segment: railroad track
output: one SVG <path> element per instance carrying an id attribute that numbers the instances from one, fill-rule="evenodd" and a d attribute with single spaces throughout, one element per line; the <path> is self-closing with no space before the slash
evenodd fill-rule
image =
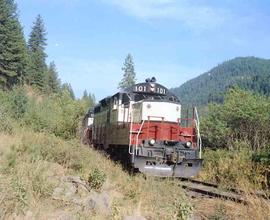
<path id="1" fill-rule="evenodd" d="M 219 198 L 227 200 L 230 200 L 238 203 L 247 204 L 247 201 L 242 190 L 234 189 L 235 188 L 227 189 L 222 189 L 216 184 L 201 181 L 192 179 L 184 178 L 179 178 L 180 182 L 180 186 L 188 191 L 190 191 L 194 193 L 212 198 Z M 270 196 L 265 194 L 266 193 L 250 193 L 250 194 L 266 200 L 270 203 Z"/>

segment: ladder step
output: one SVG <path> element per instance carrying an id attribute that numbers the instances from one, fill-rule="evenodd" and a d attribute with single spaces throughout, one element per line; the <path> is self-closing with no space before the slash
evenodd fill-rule
<path id="1" fill-rule="evenodd" d="M 180 136 L 190 137 L 194 137 L 196 135 L 184 134 L 180 134 Z"/>
<path id="2" fill-rule="evenodd" d="M 142 132 L 136 131 L 130 131 L 130 133 L 138 133 L 136 134 L 140 133 L 140 134 L 144 132 L 140 131 Z"/>

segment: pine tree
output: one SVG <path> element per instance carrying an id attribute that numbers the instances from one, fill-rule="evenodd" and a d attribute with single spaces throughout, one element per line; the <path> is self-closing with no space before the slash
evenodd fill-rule
<path id="1" fill-rule="evenodd" d="M 22 81 L 25 76 L 27 72 L 28 63 L 27 58 L 27 50 L 25 40 L 23 34 L 22 28 L 18 20 L 17 7 L 13 0 L 0 0 L 0 88 L 7 89 L 11 88 L 15 84 Z"/>
<path id="2" fill-rule="evenodd" d="M 95 96 L 92 94 L 87 92 L 87 90 L 84 90 L 83 94 L 82 99 L 86 104 L 87 108 L 92 107 L 94 106 L 95 102 Z"/>
<path id="3" fill-rule="evenodd" d="M 88 94 L 87 90 L 84 90 L 82 99 L 87 99 L 88 98 Z"/>
<path id="4" fill-rule="evenodd" d="M 96 99 L 94 94 L 89 93 L 89 97 L 88 95 L 90 102 L 90 106 L 94 106 L 96 102 Z"/>
<path id="5" fill-rule="evenodd" d="M 120 83 L 119 84 L 118 88 L 123 89 L 127 88 L 135 84 L 136 80 L 136 75 L 134 65 L 133 59 L 131 55 L 132 54 L 128 54 L 125 60 L 124 65 L 122 69 L 124 72 L 123 77 Z"/>
<path id="6" fill-rule="evenodd" d="M 47 78 L 47 91 L 50 93 L 57 93 L 59 91 L 60 85 L 60 80 L 58 78 L 58 72 L 57 74 L 56 66 L 54 62 L 51 62 L 48 69 Z"/>
<path id="7" fill-rule="evenodd" d="M 47 54 L 45 53 L 46 41 L 46 32 L 45 28 L 44 23 L 40 15 L 38 15 L 35 22 L 34 22 L 28 43 L 28 48 L 31 60 L 31 73 L 28 79 L 28 84 L 36 86 L 39 90 L 44 90 L 46 82 L 46 77 L 47 69 L 46 60 Z"/>
<path id="8" fill-rule="evenodd" d="M 68 92 L 69 96 L 74 100 L 75 100 L 75 96 L 74 92 L 70 83 L 64 83 L 62 86 L 62 91 L 64 91 Z"/>

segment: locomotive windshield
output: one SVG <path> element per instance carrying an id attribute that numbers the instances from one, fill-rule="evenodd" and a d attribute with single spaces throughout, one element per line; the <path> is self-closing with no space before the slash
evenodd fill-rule
<path id="1" fill-rule="evenodd" d="M 134 101 L 136 102 L 144 100 L 162 100 L 167 101 L 174 102 L 178 103 L 179 102 L 178 98 L 173 95 L 171 96 L 165 96 L 145 94 L 135 94 L 134 97 Z"/>

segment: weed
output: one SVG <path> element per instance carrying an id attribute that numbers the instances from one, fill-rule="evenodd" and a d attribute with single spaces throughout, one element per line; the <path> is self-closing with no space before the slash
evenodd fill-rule
<path id="1" fill-rule="evenodd" d="M 96 169 L 93 170 L 89 175 L 88 179 L 88 183 L 90 186 L 92 188 L 96 190 L 100 190 L 105 182 L 106 180 L 106 175 L 100 170 L 96 168 Z"/>
<path id="2" fill-rule="evenodd" d="M 12 186 L 14 190 L 15 197 L 19 203 L 22 208 L 26 206 L 27 204 L 27 188 L 23 183 L 21 179 L 16 176 L 12 179 Z"/>
<path id="3" fill-rule="evenodd" d="M 111 206 L 112 213 L 111 214 L 112 219 L 116 220 L 120 220 L 121 219 L 120 210 L 120 209 L 117 203 L 114 201 Z"/>
<path id="4" fill-rule="evenodd" d="M 177 208 L 176 212 L 177 211 L 176 215 L 177 219 L 181 220 L 185 220 L 190 219 L 191 215 L 192 217 L 193 212 L 193 208 L 191 204 L 186 200 L 188 199 L 182 198 L 177 198 L 175 202 L 175 205 Z"/>

